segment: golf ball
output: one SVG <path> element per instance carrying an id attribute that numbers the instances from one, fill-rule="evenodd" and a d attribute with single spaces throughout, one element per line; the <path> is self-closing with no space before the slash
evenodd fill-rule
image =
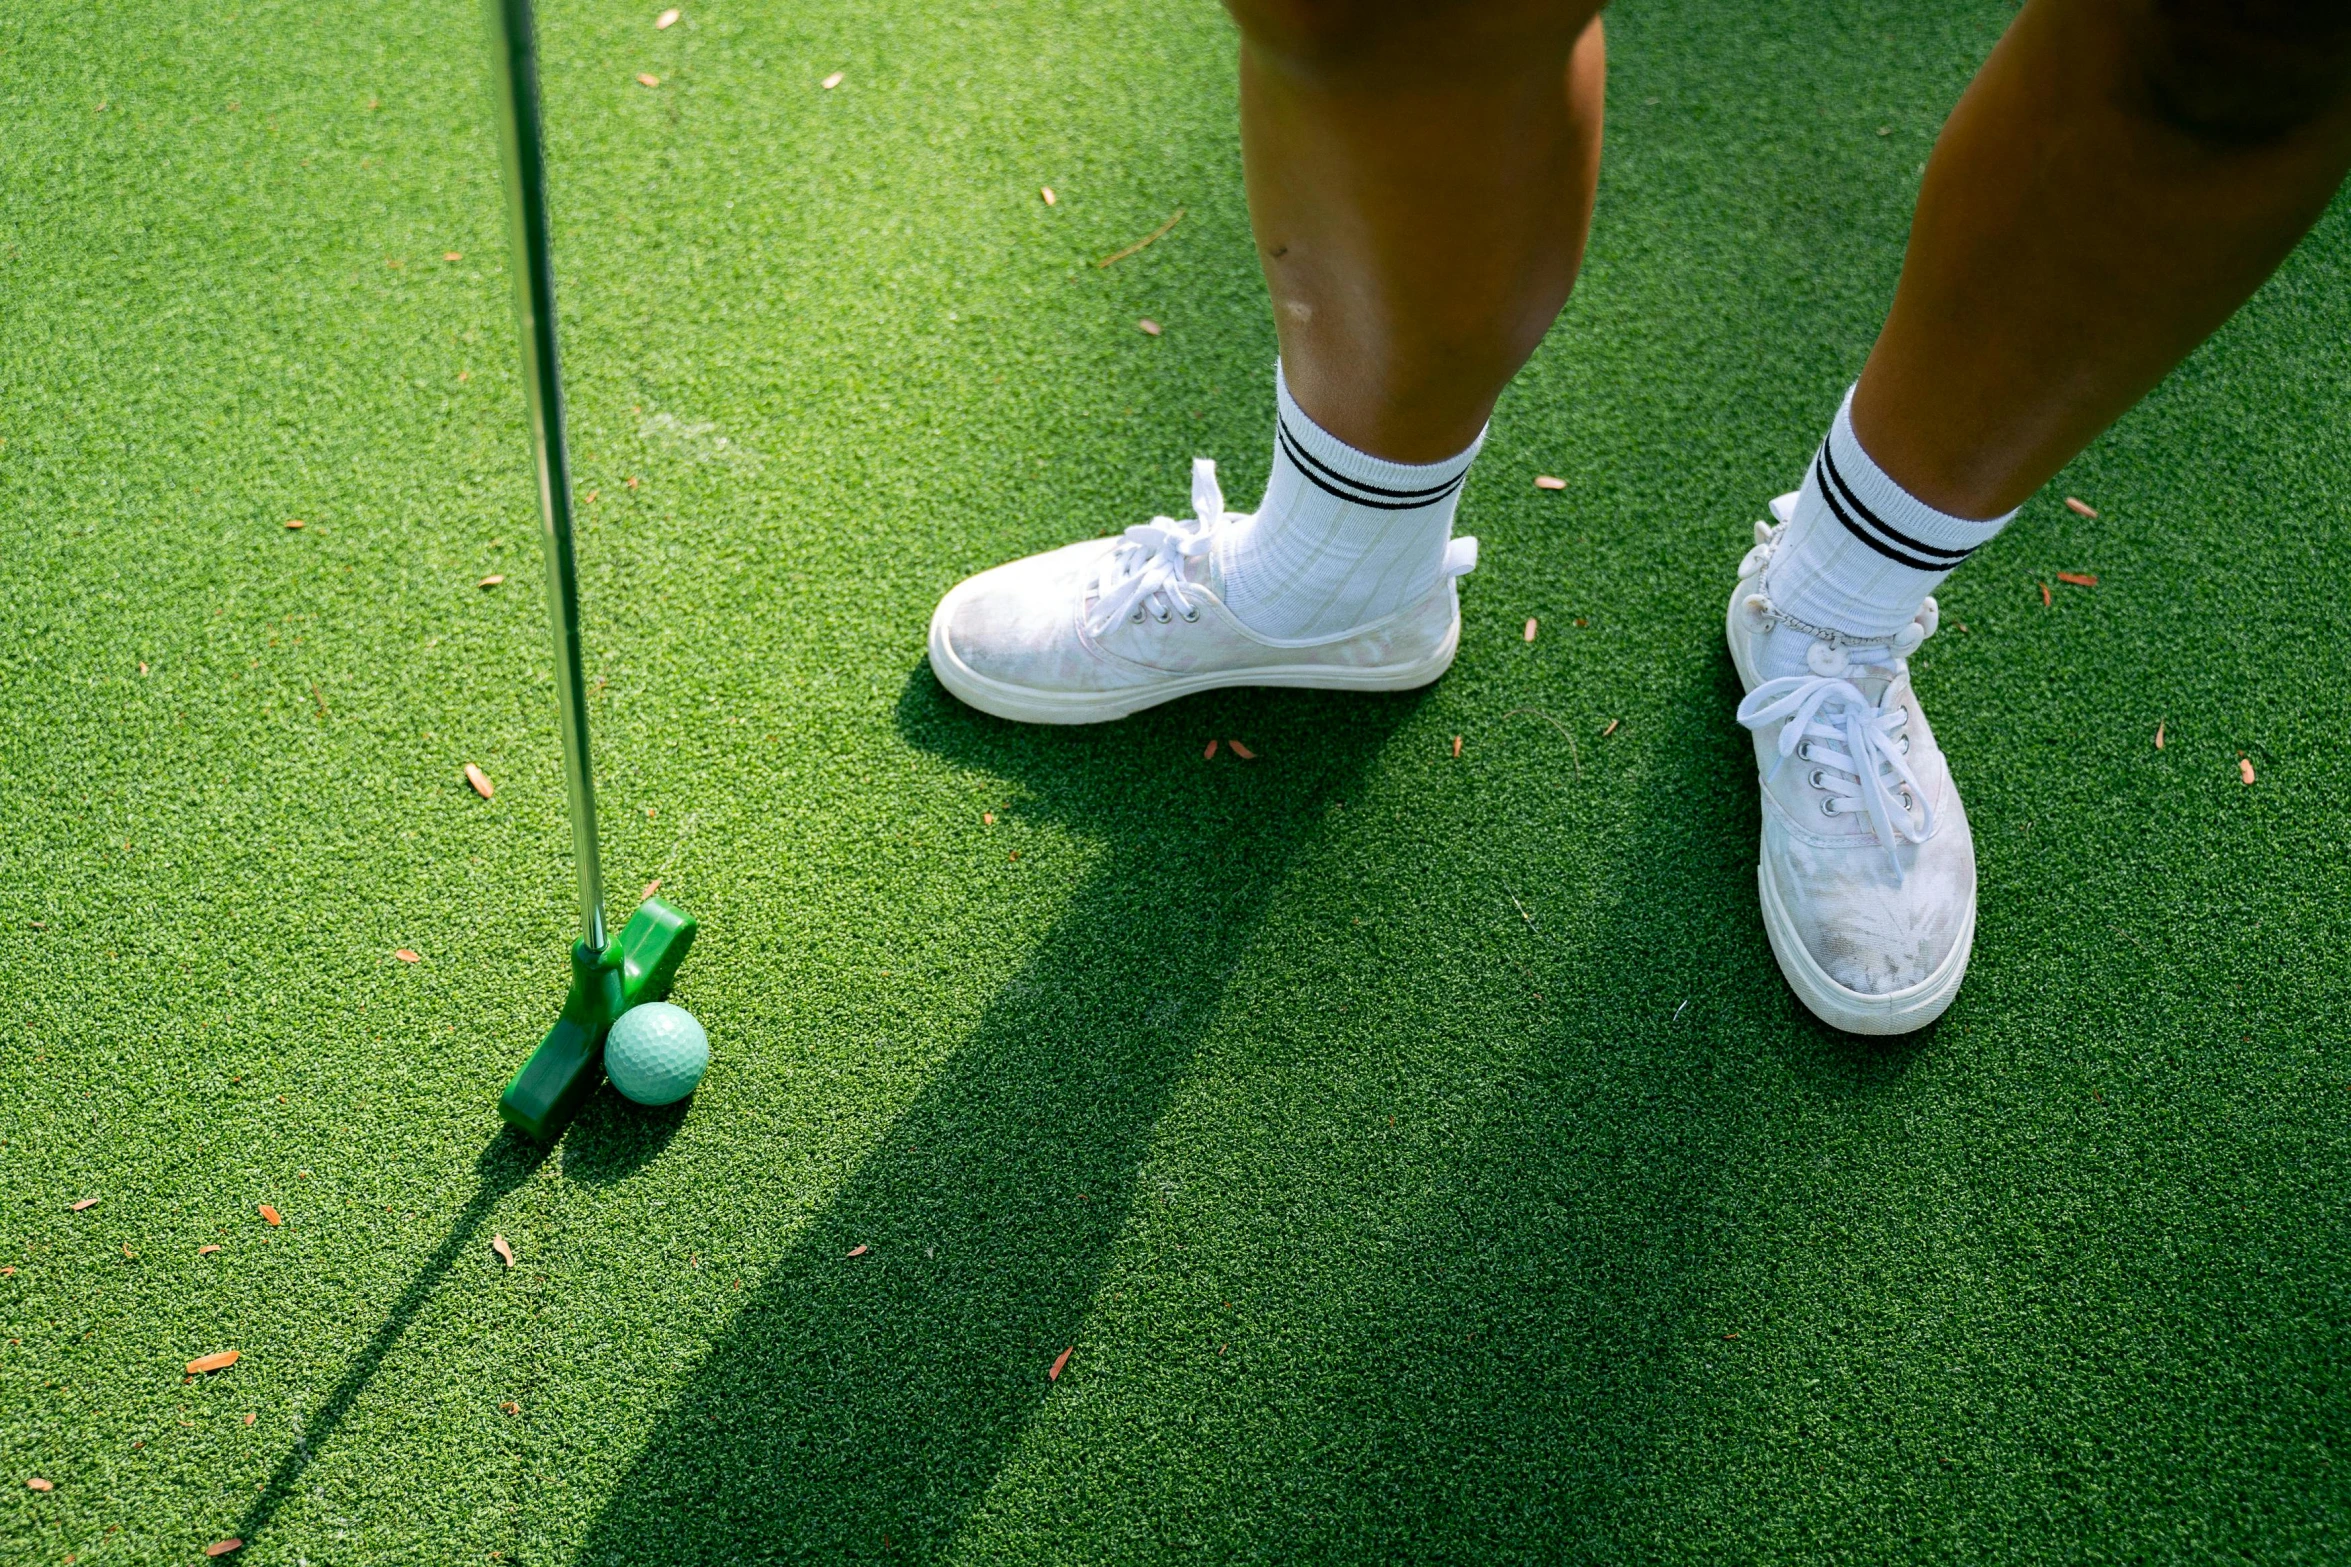
<path id="1" fill-rule="evenodd" d="M 651 1002 L 632 1007 L 610 1027 L 605 1047 L 605 1070 L 617 1090 L 630 1101 L 649 1106 L 669 1105 L 693 1093 L 710 1063 L 706 1031 L 688 1011 L 667 1002 Z"/>

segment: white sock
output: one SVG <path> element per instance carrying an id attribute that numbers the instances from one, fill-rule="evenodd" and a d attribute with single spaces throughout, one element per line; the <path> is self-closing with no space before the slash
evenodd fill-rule
<path id="1" fill-rule="evenodd" d="M 1872 460 L 1855 435 L 1851 418 L 1850 388 L 1805 479 L 1796 507 L 1764 573 L 1763 590 L 1776 610 L 1802 622 L 1861 638 L 1889 637 L 1911 621 L 1927 597 L 1970 553 L 1999 533 L 2015 512 L 1987 520 L 1969 520 L 1946 514 L 1914 498 Z M 1758 638 L 1757 653 L 1765 678 L 1805 673 L 1810 637 Z"/>
<path id="2" fill-rule="evenodd" d="M 1465 451 L 1437 464 L 1417 465 L 1390 462 L 1356 450 L 1314 423 L 1293 400 L 1277 361 L 1277 446 L 1265 495 L 1255 516 L 1222 534 L 1213 554 L 1222 599 L 1245 627 L 1272 640 L 1299 640 L 1338 635 L 1406 608 L 1431 590 L 1442 569 L 1462 483 L 1484 437 L 1483 430 Z"/>

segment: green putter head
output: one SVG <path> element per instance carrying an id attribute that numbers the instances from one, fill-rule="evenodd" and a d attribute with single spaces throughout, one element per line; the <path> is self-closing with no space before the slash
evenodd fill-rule
<path id="1" fill-rule="evenodd" d="M 582 942 L 572 948 L 572 980 L 561 1015 L 500 1095 L 499 1112 L 504 1120 L 542 1143 L 557 1139 L 602 1077 L 602 1046 L 612 1022 L 632 1006 L 665 998 L 698 930 L 696 920 L 660 898 L 649 898 L 631 916 L 616 939 L 599 955 Z"/>

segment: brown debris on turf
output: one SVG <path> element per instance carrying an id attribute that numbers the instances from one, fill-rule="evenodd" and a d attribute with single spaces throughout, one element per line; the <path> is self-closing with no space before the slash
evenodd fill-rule
<path id="1" fill-rule="evenodd" d="M 983 812 L 983 825 L 991 826 L 995 824 L 996 818 L 992 812 Z"/>
<path id="2" fill-rule="evenodd" d="M 641 85 L 649 89 L 658 87 L 660 83 L 659 78 L 649 73 L 639 73 L 635 79 Z"/>
<path id="3" fill-rule="evenodd" d="M 1074 1346 L 1064 1349 L 1052 1364 L 1048 1374 L 1049 1382 L 1057 1381 L 1074 1351 Z"/>
<path id="4" fill-rule="evenodd" d="M 478 765 L 470 762 L 464 765 L 463 772 L 466 781 L 481 798 L 488 800 L 494 796 L 494 784 Z"/>
<path id="5" fill-rule="evenodd" d="M 2099 580 L 2095 574 L 2061 571 L 2055 574 L 2060 583 L 2085 587 L 2097 587 Z"/>
<path id="6" fill-rule="evenodd" d="M 463 257 L 462 253 L 454 251 L 444 252 L 443 261 L 452 263 L 462 261 Z"/>
<path id="7" fill-rule="evenodd" d="M 216 1558 L 241 1550 L 244 1543 L 241 1539 L 232 1538 L 215 1542 L 205 1548 L 204 1555 L 209 1558 Z"/>
<path id="8" fill-rule="evenodd" d="M 502 585 L 506 579 L 502 574 L 493 574 L 482 577 L 477 583 L 477 587 L 483 589 L 495 588 Z"/>
<path id="9" fill-rule="evenodd" d="M 270 1226 L 275 1227 L 281 1226 L 283 1222 L 282 1217 L 274 1207 L 267 1203 L 258 1204 L 258 1213 Z"/>
<path id="10" fill-rule="evenodd" d="M 254 1412 L 248 1412 L 243 1417 L 243 1424 L 248 1427 L 254 1425 L 257 1419 L 257 1414 Z"/>
<path id="11" fill-rule="evenodd" d="M 490 1249 L 503 1261 L 505 1266 L 510 1269 L 516 1265 L 516 1255 L 511 1245 L 502 1234 L 494 1234 Z"/>
<path id="12" fill-rule="evenodd" d="M 411 949 L 403 947 L 395 950 L 392 955 L 398 960 L 404 963 L 413 964 L 421 961 L 420 955 Z"/>
<path id="13" fill-rule="evenodd" d="M 1213 739 L 1208 742 L 1203 754 L 1203 760 L 1212 760 L 1217 752 L 1219 744 L 1217 740 Z"/>
<path id="14" fill-rule="evenodd" d="M 2154 738 L 2154 748 L 2160 751 L 2164 749 L 2165 739 L 2165 722 L 2160 720 Z"/>
<path id="15" fill-rule="evenodd" d="M 831 90 L 838 87 L 845 79 L 845 73 L 837 70 L 822 80 L 819 86 L 824 90 Z"/>
<path id="16" fill-rule="evenodd" d="M 641 893 L 640 901 L 651 898 L 659 889 L 662 884 L 662 878 L 657 877 L 646 884 Z"/>
<path id="17" fill-rule="evenodd" d="M 2047 584 L 2045 582 L 2037 584 L 2044 608 L 2051 607 L 2053 601 L 2051 591 Z"/>
<path id="18" fill-rule="evenodd" d="M 2098 511 L 2079 499 L 2070 495 L 2064 498 L 2064 504 L 2077 514 L 2086 518 L 2095 519 L 2099 516 Z"/>
<path id="19" fill-rule="evenodd" d="M 123 1255 L 128 1259 L 135 1259 L 138 1254 L 126 1243 L 121 1243 L 121 1250 Z"/>
<path id="20" fill-rule="evenodd" d="M 1531 643 L 1536 640 L 1540 623 L 1536 618 L 1530 617 L 1525 623 L 1523 634 L 1524 642 Z"/>
<path id="21" fill-rule="evenodd" d="M 1563 491 L 1566 487 L 1566 480 L 1547 474 L 1538 474 L 1534 480 L 1535 487 L 1547 491 Z"/>
<path id="22" fill-rule="evenodd" d="M 27 1478 L 26 1485 L 28 1489 L 39 1492 L 48 1492 L 54 1490 L 54 1483 L 46 1478 L 36 1476 Z"/>
<path id="23" fill-rule="evenodd" d="M 1600 738 L 1606 738 L 1614 733 L 1621 723 L 1621 719 L 1611 719 L 1601 733 Z"/>
<path id="24" fill-rule="evenodd" d="M 846 1253 L 846 1257 L 852 1259 L 865 1255 L 871 1249 L 868 1245 L 861 1243 Z"/>
<path id="25" fill-rule="evenodd" d="M 286 530 L 299 531 L 306 527 L 305 520 L 298 518 L 286 520 L 283 526 Z"/>
<path id="26" fill-rule="evenodd" d="M 236 1363 L 241 1358 L 239 1350 L 229 1349 L 202 1356 L 186 1364 L 186 1373 L 191 1376 L 201 1375 L 226 1368 Z"/>
<path id="27" fill-rule="evenodd" d="M 1459 734 L 1452 736 L 1451 745 L 1451 756 L 1457 759 L 1461 756 L 1463 740 Z"/>
<path id="28" fill-rule="evenodd" d="M 501 1411 L 510 1415 L 517 1415 L 521 1413 L 519 1403 L 514 1401 L 508 1401 L 499 1405 Z"/>
<path id="29" fill-rule="evenodd" d="M 1143 318 L 1138 321 L 1138 329 L 1146 335 L 1157 337 L 1162 335 L 1163 329 L 1156 321 L 1149 318 Z"/>
<path id="30" fill-rule="evenodd" d="M 2256 781 L 2256 774 L 2253 765 L 2248 758 L 2241 756 L 2239 760 L 2239 771 L 2243 784 L 2250 786 Z"/>
<path id="31" fill-rule="evenodd" d="M 656 19 L 655 24 L 657 30 L 665 30 L 675 24 L 680 18 L 680 9 L 673 7 L 663 11 Z"/>
<path id="32" fill-rule="evenodd" d="M 1178 208 L 1164 223 L 1140 240 L 1096 262 L 1097 268 L 1106 268 L 1143 250 L 1171 231 L 1185 214 L 1186 209 Z"/>
<path id="33" fill-rule="evenodd" d="M 1245 761 L 1256 760 L 1256 753 L 1242 742 L 1236 739 L 1229 739 L 1225 742 L 1228 749 L 1237 757 Z"/>
<path id="34" fill-rule="evenodd" d="M 70 1211 L 78 1213 L 98 1204 L 102 1200 L 96 1196 L 76 1201 L 70 1205 Z"/>
<path id="35" fill-rule="evenodd" d="M 1040 196 L 1043 203 L 1049 207 L 1056 206 L 1058 197 L 1051 187 L 1046 187 L 1040 187 Z"/>
<path id="36" fill-rule="evenodd" d="M 197 1248 L 197 1256 L 203 1256 L 219 1251 L 223 1248 L 217 1244 L 208 1244 Z"/>

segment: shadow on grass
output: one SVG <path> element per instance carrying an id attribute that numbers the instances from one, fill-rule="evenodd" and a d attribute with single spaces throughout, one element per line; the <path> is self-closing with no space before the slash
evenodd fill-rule
<path id="1" fill-rule="evenodd" d="M 445 1238 L 414 1274 L 371 1339 L 299 1429 L 293 1448 L 282 1458 L 233 1532 L 240 1539 L 252 1543 L 267 1529 L 316 1457 L 328 1447 L 351 1409 L 459 1259 L 474 1247 L 480 1229 L 499 1203 L 529 1179 L 551 1150 L 502 1127 L 491 1135 L 475 1161 L 475 1190 L 459 1209 Z M 613 1172 L 600 1177 L 609 1181 L 648 1157 L 675 1127 L 648 1133 L 629 1124 L 642 1116 L 618 1116 L 600 1102 L 614 1097 L 607 1090 L 581 1117 L 565 1140 L 566 1168 L 576 1176 L 580 1165 Z M 636 1152 L 635 1142 L 651 1142 L 650 1150 Z"/>
<path id="2" fill-rule="evenodd" d="M 922 669 L 903 690 L 896 721 L 906 742 L 1015 786 L 1023 813 L 1046 815 L 1109 852 L 962 1044 L 770 1274 L 652 1432 L 577 1556 L 583 1563 L 929 1556 L 948 1545 L 1051 1390 L 1047 1369 L 1077 1335 L 1128 1214 L 1152 1132 L 1270 902 L 1334 803 L 1345 799 L 1416 698 L 1209 697 L 1108 728 L 1073 732 L 1015 728 L 961 708 Z M 1203 767 L 1198 735 L 1279 727 L 1286 762 Z"/>
<path id="3" fill-rule="evenodd" d="M 609 1185 L 625 1180 L 654 1159 L 670 1143 L 690 1112 L 693 1097 L 670 1105 L 647 1108 L 627 1101 L 607 1080 L 587 1103 L 561 1141 L 561 1172 L 565 1179 L 595 1186 Z"/>
<path id="4" fill-rule="evenodd" d="M 319 1453 L 327 1447 L 353 1406 L 462 1254 L 470 1249 L 481 1226 L 500 1201 L 520 1187 L 542 1163 L 548 1150 L 502 1127 L 490 1139 L 475 1162 L 476 1189 L 459 1210 L 447 1236 L 412 1277 L 373 1337 L 299 1429 L 294 1446 L 281 1460 L 235 1529 L 236 1537 L 250 1543 L 262 1535 Z"/>
<path id="5" fill-rule="evenodd" d="M 316 1457 L 329 1446 L 349 1412 L 459 1259 L 473 1250 L 484 1222 L 504 1199 L 522 1186 L 549 1156 L 551 1150 L 501 1126 L 474 1161 L 475 1189 L 458 1211 L 447 1235 L 410 1279 L 375 1334 L 314 1411 L 300 1425 L 295 1445 L 281 1460 L 235 1529 L 235 1537 L 251 1543 L 265 1532 Z M 686 1108 L 683 1104 L 651 1111 L 625 1103 L 607 1084 L 584 1109 L 561 1142 L 566 1176 L 601 1184 L 621 1179 L 651 1158 L 674 1134 Z"/>
<path id="6" fill-rule="evenodd" d="M 1493 1065 L 1516 1076 L 1479 1134 L 1383 1167 L 1348 1127 L 1314 1123 L 1376 1098 L 1433 1106 L 1459 1095 L 1457 1056 L 1431 1057 L 1423 1081 L 1397 1081 L 1392 1050 L 1336 1059 L 1261 1160 L 1301 1177 L 1230 1198 L 1256 1212 L 1354 1214 L 1333 1231 L 1286 1225 L 1280 1255 L 1253 1260 L 1291 1322 L 1274 1339 L 1312 1347 L 1313 1365 L 1269 1370 L 1280 1389 L 1194 1449 L 1182 1401 L 1214 1395 L 1187 1380 L 1133 1412 L 1191 1456 L 1098 1502 L 1214 1559 L 1284 1545 L 1316 1559 L 1618 1559 L 1641 1551 L 1694 1371 L 1726 1345 L 1712 1302 L 1720 1271 L 1746 1245 L 1744 1183 L 1799 1111 L 1784 1085 L 1865 1101 L 1899 1080 L 1927 1041 L 1857 1041 L 1813 1025 L 1779 983 L 1752 902 L 1755 793 L 1738 768 L 1592 781 L 1642 797 L 1619 815 L 1604 913 L 1585 937 L 1525 960 L 1530 986 L 1560 999 L 1514 1024 L 1485 997 L 1462 997 L 1492 1030 Z M 1263 693 L 1203 699 L 1100 731 L 1021 730 L 962 710 L 921 672 L 904 688 L 897 725 L 906 742 L 1013 785 L 1021 803 L 1110 851 L 964 1042 L 772 1272 L 654 1429 L 574 1557 L 581 1564 L 936 1558 L 949 1554 L 1052 1392 L 1047 1368 L 1082 1332 L 1116 1244 L 1150 1185 L 1143 1165 L 1157 1125 L 1273 900 L 1413 704 Z M 1567 826 L 1580 808 L 1553 798 L 1532 816 L 1494 799 L 1464 813 L 1525 841 L 1481 846 L 1532 877 L 1598 847 Z M 1720 684 L 1693 683 L 1669 723 L 1668 754 L 1744 748 Z M 1204 768 L 1200 735 L 1283 733 L 1279 760 Z M 1428 881 L 1420 913 L 1433 927 L 1467 928 L 1485 889 L 1463 886 L 1452 908 Z M 1368 971 L 1366 985 L 1427 992 L 1454 981 L 1443 964 Z"/>
<path id="7" fill-rule="evenodd" d="M 1409 1049 L 1391 1037 L 1317 1055 L 1314 1092 L 1295 1096 L 1255 1147 L 1222 1151 L 1230 1167 L 1279 1173 L 1223 1193 L 1205 1271 L 1244 1305 L 1229 1358 L 1167 1370 L 1133 1354 L 1056 1451 L 1077 1490 L 1052 1520 L 990 1519 L 1031 1544 L 1068 1532 L 1087 1556 L 1108 1540 L 1158 1539 L 1162 1555 L 1303 1561 L 1578 1562 L 1678 1559 L 1660 1538 L 1686 1523 L 1688 1434 L 1772 1323 L 1725 1317 L 1727 1299 L 1751 1299 L 1758 1257 L 1780 1242 L 1758 1190 L 1794 1190 L 1805 1122 L 1876 1116 L 1930 1039 L 1862 1040 L 1817 1025 L 1779 980 L 1752 897 L 1758 805 L 1732 713 L 1736 685 L 1693 680 L 1655 720 L 1666 768 L 1592 761 L 1590 809 L 1517 778 L 1488 781 L 1458 807 L 1479 859 L 1449 888 L 1428 877 L 1420 929 L 1397 947 L 1438 953 L 1450 931 L 1498 930 L 1482 976 L 1441 962 L 1369 963 L 1348 978 L 1365 1006 L 1435 1029 L 1449 1013 L 1479 1017 L 1475 1051 Z M 1598 919 L 1525 922 L 1487 881 L 1506 869 L 1524 892 L 1574 886 L 1573 865 L 1597 859 L 1625 868 L 1602 879 Z M 1395 1105 L 1420 1126 L 1400 1138 L 1363 1111 Z M 1156 1443 L 1149 1470 L 1122 1468 L 1135 1431 Z M 1712 747 L 1733 760 L 1722 768 L 1685 765 Z M 1340 1224 L 1297 1223 L 1293 1215 L 1346 1215 Z M 1211 1441 L 1192 1410 L 1218 1411 Z"/>
<path id="8" fill-rule="evenodd" d="M 1942 1025 L 1941 1019 L 1913 1032 L 1894 1036 L 1865 1036 L 1844 1032 L 1812 1018 L 1791 995 L 1788 1005 L 1797 1018 L 1797 1027 L 1789 1033 L 1786 1054 L 1790 1071 L 1807 1089 L 1825 1098 L 1854 1097 L 1894 1088 L 1935 1048 Z"/>

